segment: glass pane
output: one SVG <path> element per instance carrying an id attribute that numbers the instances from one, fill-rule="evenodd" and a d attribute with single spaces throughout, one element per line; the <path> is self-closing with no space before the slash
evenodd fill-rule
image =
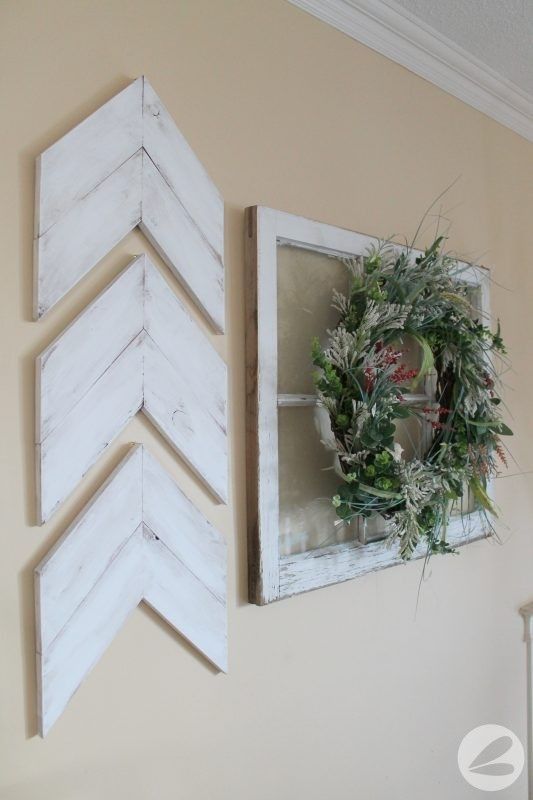
<path id="1" fill-rule="evenodd" d="M 317 335 L 324 345 L 327 339 L 326 331 L 336 326 L 340 314 L 330 306 L 333 288 L 345 293 L 348 287 L 348 271 L 345 265 L 337 259 L 326 255 L 286 245 L 279 245 L 277 251 L 278 315 L 278 394 L 296 393 L 309 394 L 315 393 L 312 378 L 314 368 L 310 360 L 311 341 Z"/>
<path id="2" fill-rule="evenodd" d="M 398 442 L 403 449 L 403 457 L 407 462 L 415 458 L 423 459 L 430 445 L 432 436 L 432 430 L 430 422 L 415 416 L 412 416 L 405 419 L 398 419 L 396 422 L 395 441 Z"/>
<path id="3" fill-rule="evenodd" d="M 317 407 L 281 407 L 278 412 L 279 460 L 279 516 L 280 550 L 282 555 L 292 554 L 346 541 L 355 538 L 357 525 L 343 526 L 331 504 L 331 499 L 338 489 L 341 481 L 332 468 L 334 454 L 325 448 L 321 440 L 329 434 L 329 422 L 327 412 Z"/>
<path id="4" fill-rule="evenodd" d="M 480 286 L 471 285 L 467 291 L 468 300 L 470 301 L 472 308 L 471 316 L 475 319 L 480 318 L 482 309 L 482 301 L 481 290 Z"/>
<path id="5" fill-rule="evenodd" d="M 320 441 L 330 434 L 327 411 L 315 407 L 280 407 L 278 421 L 279 447 L 279 515 L 280 551 L 283 556 L 359 538 L 363 543 L 386 536 L 386 523 L 379 516 L 362 524 L 342 525 L 331 505 L 331 497 L 337 491 L 341 481 L 332 468 L 334 455 Z M 345 293 L 348 285 L 348 270 L 338 259 L 303 249 L 281 245 L 278 249 L 278 394 L 314 394 L 310 348 L 312 338 L 317 335 L 324 345 L 327 340 L 327 329 L 337 325 L 338 312 L 331 307 L 332 289 Z M 416 418 L 397 421 L 395 440 L 404 448 L 404 459 L 423 458 L 431 443 L 432 431 L 430 423 Z M 395 344 L 403 353 L 401 360 L 409 369 L 421 367 L 421 351 L 417 342 L 406 337 Z M 435 376 L 430 374 L 421 385 L 413 388 L 412 392 L 421 395 L 420 406 L 434 404 Z M 451 508 L 452 515 L 468 513 L 474 509 L 473 499 L 466 488 L 465 497 Z M 480 293 L 478 287 L 471 287 L 470 298 L 474 306 L 480 308 Z"/>
<path id="6" fill-rule="evenodd" d="M 450 516 L 455 517 L 471 513 L 478 508 L 473 494 L 467 485 L 465 483 L 463 496 L 452 504 L 450 510 Z"/>
<path id="7" fill-rule="evenodd" d="M 387 535 L 386 522 L 378 516 L 360 524 L 366 527 L 360 531 L 357 521 L 346 527 L 339 520 L 331 504 L 331 499 L 342 482 L 333 469 L 334 454 L 322 444 L 331 434 L 327 412 L 319 407 L 281 407 L 278 411 L 279 494 L 279 526 L 281 555 L 287 555 L 352 540 L 359 537 L 364 543 L 383 538 Z M 404 449 L 404 458 L 409 459 L 421 456 L 430 443 L 432 427 L 416 418 L 405 420 L 398 420 L 395 438 Z M 460 513 L 461 505 L 457 503 L 452 513 Z M 462 512 L 471 510 L 463 500 Z"/>
<path id="8" fill-rule="evenodd" d="M 399 361 L 409 369 L 419 369 L 421 365 L 422 357 L 420 344 L 412 337 L 408 335 L 404 335 L 395 345 L 402 351 L 402 355 Z M 415 387 L 418 392 L 421 392 L 423 387 Z"/>

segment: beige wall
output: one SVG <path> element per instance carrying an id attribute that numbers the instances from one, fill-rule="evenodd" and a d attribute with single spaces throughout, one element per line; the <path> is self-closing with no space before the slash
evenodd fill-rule
<path id="1" fill-rule="evenodd" d="M 244 800 L 348 798 L 457 800 L 477 796 L 459 777 L 455 763 L 458 741 L 468 729 L 484 722 L 500 722 L 525 736 L 525 655 L 518 606 L 533 598 L 533 556 L 531 476 L 507 477 L 497 483 L 503 544 L 473 544 L 456 557 L 434 559 L 416 611 L 421 563 L 394 569 L 260 609 L 246 603 L 243 339 L 243 207 L 259 203 L 378 235 L 411 234 L 427 204 L 459 175 L 460 179 L 443 201 L 454 224 L 450 244 L 465 256 L 481 256 L 494 273 L 493 308 L 501 320 L 514 365 L 506 398 L 514 414 L 513 473 L 533 469 L 531 413 L 533 145 L 398 66 L 279 0 L 3 0 L 0 5 L 0 49 L 2 140 L 0 209 L 2 257 L 0 360 L 2 365 L 1 528 L 0 797 L 4 800 Z M 139 74 L 147 74 L 222 192 L 227 205 L 228 337 L 217 342 L 231 365 L 233 502 L 228 509 L 214 507 L 146 421 L 137 418 L 48 526 L 34 526 L 32 463 L 33 358 L 146 242 L 133 233 L 42 323 L 31 322 L 32 221 L 34 156 Z M 145 608 L 135 613 L 45 741 L 35 736 L 32 569 L 135 439 L 146 442 L 210 518 L 226 532 L 230 545 L 229 623 L 230 674 L 218 677 Z M 504 796 L 525 798 L 524 777 Z"/>

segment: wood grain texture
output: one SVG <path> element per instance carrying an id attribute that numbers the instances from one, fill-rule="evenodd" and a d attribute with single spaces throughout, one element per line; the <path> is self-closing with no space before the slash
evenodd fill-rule
<path id="1" fill-rule="evenodd" d="M 36 222 L 35 235 L 39 237 L 68 212 L 75 203 L 86 196 L 141 148 L 143 139 L 142 121 L 143 79 L 139 78 L 101 107 L 38 157 L 37 161 Z"/>
<path id="2" fill-rule="evenodd" d="M 385 540 L 364 544 L 353 542 L 318 549 L 290 556 L 285 556 L 280 559 L 280 586 L 279 597 L 282 598 L 349 580 L 368 573 L 394 566 L 405 565 L 395 549 L 388 547 Z M 447 532 L 447 540 L 452 546 L 459 547 L 490 536 L 490 527 L 485 517 L 481 514 L 473 513 L 468 521 L 456 520 L 449 525 Z M 427 551 L 421 543 L 411 558 L 415 560 L 426 557 Z"/>
<path id="3" fill-rule="evenodd" d="M 37 161 L 34 257 L 34 312 L 37 319 L 48 311 L 133 228 L 139 225 L 217 332 L 224 330 L 223 200 L 146 78 L 139 78 L 44 152 Z"/>
<path id="4" fill-rule="evenodd" d="M 226 572 L 226 544 L 223 536 L 211 526 L 182 493 L 170 477 L 141 445 L 133 447 L 105 484 L 35 570 L 36 637 L 40 734 L 44 736 L 62 713 L 73 694 L 105 651 L 134 608 L 144 600 L 220 670 L 227 671 Z"/>
<path id="5" fill-rule="evenodd" d="M 72 407 L 53 431 L 38 444 L 37 451 L 39 484 L 38 489 L 38 514 L 41 522 L 47 521 L 61 503 L 78 484 L 108 446 L 143 405 L 143 362 L 144 336 L 142 332 L 102 374 L 80 401 Z M 76 359 L 76 352 L 70 355 Z"/>
<path id="6" fill-rule="evenodd" d="M 68 326 L 36 360 L 36 377 L 39 384 L 36 408 L 36 441 L 41 442 L 59 425 L 71 408 L 77 404 L 102 374 L 102 364 L 111 364 L 144 328 L 144 302 L 145 258 L 141 257 L 132 262 L 73 323 Z"/>
<path id="7" fill-rule="evenodd" d="M 143 184 L 141 229 L 162 258 L 172 270 L 197 305 L 201 307 L 216 332 L 222 333 L 224 328 L 224 273 L 222 256 L 215 252 L 148 156 L 143 154 Z"/>
<path id="8" fill-rule="evenodd" d="M 277 246 L 284 245 L 335 256 L 351 256 L 363 254 L 370 245 L 378 243 L 374 237 L 267 208 L 253 207 L 246 211 L 247 308 L 246 315 L 247 346 L 247 437 L 249 601 L 261 605 L 291 595 L 350 579 L 371 571 L 401 563 L 393 549 L 387 549 L 382 541 L 370 544 L 346 543 L 280 558 L 279 530 L 278 407 L 314 406 L 316 400 L 313 396 L 278 394 L 277 289 Z M 461 545 L 490 534 L 485 519 L 476 512 L 465 518 L 449 523 L 448 534 L 450 542 Z M 489 279 L 488 270 L 460 263 L 461 279 L 480 289 L 482 314 L 489 315 Z"/>
<path id="9" fill-rule="evenodd" d="M 217 412 L 212 398 L 204 395 L 201 384 L 193 384 L 185 369 L 176 370 L 148 336 L 144 348 L 144 412 L 163 436 L 167 439 L 219 502 L 227 503 L 227 440 L 225 424 L 221 426 L 216 420 Z"/>
<path id="10" fill-rule="evenodd" d="M 214 251 L 222 259 L 224 243 L 223 216 L 224 206 L 222 198 L 198 159 L 146 77 L 144 81 L 143 116 L 143 146 L 156 167 Z M 189 191 L 188 187 L 194 187 L 194 191 Z"/>
<path id="11" fill-rule="evenodd" d="M 265 260 L 271 264 L 275 257 L 276 239 L 272 239 L 268 216 L 258 214 L 258 208 L 247 209 L 246 232 L 246 346 L 247 360 L 246 373 L 247 473 L 248 477 L 247 492 L 249 594 L 250 601 L 261 605 L 279 598 L 279 537 L 270 533 L 278 528 L 278 511 L 279 507 L 277 453 L 277 348 L 272 346 L 272 334 L 277 328 L 276 274 L 262 268 Z M 265 255 L 264 246 L 270 249 Z"/>
<path id="12" fill-rule="evenodd" d="M 227 376 L 226 365 L 159 272 L 145 255 L 135 259 L 51 344 L 36 360 L 37 390 L 36 448 L 40 522 L 46 521 L 135 414 L 142 409 L 163 435 L 220 502 L 227 502 Z"/>
<path id="13" fill-rule="evenodd" d="M 142 194 L 142 150 L 138 152 L 105 179 L 67 211 L 52 227 L 34 241 L 36 262 L 38 266 L 36 271 L 35 314 L 39 318 L 54 305 L 101 259 L 131 231 L 141 220 Z"/>

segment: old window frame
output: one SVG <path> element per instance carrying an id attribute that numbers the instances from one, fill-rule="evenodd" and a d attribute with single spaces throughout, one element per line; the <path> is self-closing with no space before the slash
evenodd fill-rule
<path id="1" fill-rule="evenodd" d="M 246 311 L 247 395 L 247 476 L 249 602 L 262 605 L 299 593 L 345 581 L 369 572 L 403 563 L 393 550 L 382 540 L 363 545 L 356 541 L 331 545 L 293 555 L 281 556 L 279 549 L 278 438 L 278 407 L 285 405 L 310 405 L 314 399 L 308 395 L 278 395 L 277 350 L 277 249 L 279 245 L 288 245 L 330 255 L 351 256 L 363 254 L 377 238 L 265 207 L 256 206 L 246 209 Z M 451 521 L 447 533 L 450 543 L 460 546 L 486 537 L 490 532 L 486 519 L 481 512 L 475 511 Z M 480 309 L 485 319 L 489 318 L 489 271 L 484 268 L 461 263 L 461 277 L 479 291 Z M 422 557 L 425 553 L 421 547 L 414 557 Z"/>

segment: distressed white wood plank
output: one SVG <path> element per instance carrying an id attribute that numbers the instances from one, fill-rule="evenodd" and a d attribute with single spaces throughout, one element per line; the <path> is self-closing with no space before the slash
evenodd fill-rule
<path id="1" fill-rule="evenodd" d="M 141 448 L 134 447 L 77 518 L 56 543 L 36 570 L 42 584 L 47 586 L 41 602 L 41 614 L 37 631 L 37 648 L 39 652 L 47 648 L 66 624 L 74 612 L 132 533 L 141 524 L 143 517 L 142 495 L 143 453 Z"/>
<path id="2" fill-rule="evenodd" d="M 247 264 L 246 314 L 247 360 L 247 471 L 250 478 L 250 490 L 248 494 L 248 520 L 249 530 L 248 547 L 250 600 L 261 604 L 271 602 L 279 598 L 279 497 L 278 474 L 277 368 L 277 272 L 276 231 L 273 218 L 267 213 L 257 213 L 256 209 L 248 209 L 246 242 Z"/>
<path id="3" fill-rule="evenodd" d="M 51 433 L 37 448 L 38 470 L 38 483 L 40 487 L 39 517 L 42 522 L 46 521 L 61 502 L 66 498 L 113 440 L 143 405 L 143 332 L 116 360 L 66 416 L 62 424 Z"/>
<path id="4" fill-rule="evenodd" d="M 42 499 L 41 519 L 46 519 L 71 490 L 136 411 L 145 405 L 146 412 L 155 425 L 219 500 L 226 502 L 228 481 L 226 415 L 227 376 L 226 366 L 207 338 L 151 262 L 143 255 L 134 260 L 71 324 L 37 359 L 37 436 L 38 481 Z"/>
<path id="5" fill-rule="evenodd" d="M 216 331 L 221 333 L 224 329 L 224 269 L 221 257 L 203 236 L 200 231 L 148 156 L 143 154 L 143 193 L 141 229 L 201 310 L 208 318 Z"/>
<path id="6" fill-rule="evenodd" d="M 201 164 L 148 82 L 139 79 L 42 154 L 38 167 L 36 195 L 36 215 L 34 311 L 36 317 L 42 316 L 57 302 L 138 223 L 218 333 L 224 328 L 223 201 Z"/>
<path id="7" fill-rule="evenodd" d="M 334 256 L 349 256 L 364 253 L 369 246 L 379 244 L 378 238 L 358 233 L 358 232 L 319 222 L 287 213 L 260 207 L 259 212 L 270 220 L 275 229 L 277 243 L 290 246 L 294 246 Z"/>
<path id="8" fill-rule="evenodd" d="M 156 531 L 161 540 L 175 555 L 179 556 L 187 568 L 221 601 L 225 598 L 226 588 L 226 541 L 188 499 L 169 475 L 145 448 L 143 458 L 143 520 L 152 531 Z M 179 527 L 175 524 L 179 516 Z"/>
<path id="9" fill-rule="evenodd" d="M 318 399 L 317 395 L 309 394 L 298 394 L 293 393 L 289 394 L 277 394 L 277 403 L 278 407 L 315 407 L 318 403 Z M 403 400 L 406 405 L 419 405 L 428 403 L 428 396 L 425 394 L 405 394 Z"/>
<path id="10" fill-rule="evenodd" d="M 42 694 L 41 717 L 41 735 L 45 735 L 61 713 L 70 699 L 85 677 L 99 660 L 128 617 L 141 601 L 145 582 L 142 525 L 128 538 L 106 570 L 95 583 L 59 634 L 40 654 L 40 663 Z"/>
<path id="11" fill-rule="evenodd" d="M 386 541 L 378 541 L 363 545 L 351 542 L 280 558 L 280 598 L 286 597 L 352 579 L 377 570 L 405 564 L 394 549 L 388 547 Z M 472 513 L 466 521 L 458 519 L 451 522 L 447 530 L 447 540 L 452 546 L 459 547 L 490 536 L 491 531 L 486 519 L 482 514 Z M 427 556 L 427 549 L 422 542 L 412 556 L 412 560 L 423 558 Z"/>
<path id="12" fill-rule="evenodd" d="M 84 197 L 142 147 L 143 128 L 142 117 L 143 78 L 139 78 L 102 106 L 40 155 L 37 161 L 35 236 L 40 236 L 50 228 L 78 201 Z"/>
<path id="13" fill-rule="evenodd" d="M 277 403 L 278 407 L 312 407 L 318 405 L 318 398 L 316 395 L 308 394 L 277 394 Z"/>
<path id="14" fill-rule="evenodd" d="M 227 670 L 226 572 L 226 547 L 224 537 L 214 529 L 190 503 L 158 463 L 140 446 L 135 446 L 35 570 L 37 633 L 38 696 L 40 732 L 44 736 L 62 712 L 73 694 L 109 645 L 133 609 L 143 599 L 176 630 L 220 669 Z M 145 515 L 143 499 L 149 508 Z"/>
<path id="15" fill-rule="evenodd" d="M 36 360 L 37 388 L 36 421 L 36 441 L 40 442 L 63 421 L 73 406 L 82 398 L 101 375 L 115 360 L 131 341 L 144 329 L 144 286 L 145 258 L 143 254 L 128 266 L 40 355 Z"/>
<path id="16" fill-rule="evenodd" d="M 209 410 L 210 415 L 225 429 L 227 422 L 226 414 L 227 396 L 227 368 L 223 360 L 192 318 L 183 304 L 170 288 L 167 282 L 147 257 L 146 259 L 145 276 L 145 294 L 144 325 L 145 329 L 155 343 L 178 372 L 187 374 L 189 382 Z"/>
<path id="17" fill-rule="evenodd" d="M 40 317 L 65 295 L 69 290 L 139 223 L 141 215 L 142 151 L 140 150 L 77 203 L 44 234 L 35 241 L 36 279 L 36 316 Z"/>
<path id="18" fill-rule="evenodd" d="M 187 142 L 148 80 L 144 78 L 143 118 L 144 124 L 143 145 L 155 165 L 188 213 L 217 254 L 223 258 L 223 224 L 224 206 L 222 198 L 207 174 L 203 166 Z"/>
<path id="19" fill-rule="evenodd" d="M 195 473 L 220 502 L 227 503 L 227 432 L 211 414 L 209 401 L 200 393 L 195 392 L 186 371 L 176 371 L 148 335 L 144 343 L 144 411 L 154 425 L 178 452 Z"/>
<path id="20" fill-rule="evenodd" d="M 227 672 L 226 605 L 209 590 L 162 541 L 155 536 L 151 530 L 145 528 L 145 537 L 152 544 L 147 553 L 148 565 L 151 578 L 145 589 L 144 600 L 155 610 L 178 632 L 201 652 L 215 666 L 222 671 Z"/>

